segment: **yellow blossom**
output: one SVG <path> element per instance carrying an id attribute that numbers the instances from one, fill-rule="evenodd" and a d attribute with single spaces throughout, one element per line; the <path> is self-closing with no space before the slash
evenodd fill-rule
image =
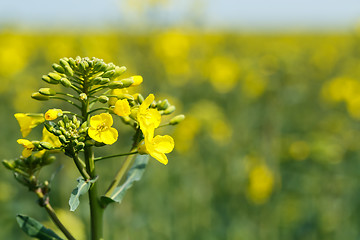
<path id="1" fill-rule="evenodd" d="M 113 110 L 115 114 L 117 114 L 119 116 L 129 116 L 131 112 L 130 110 L 130 106 L 127 100 L 125 99 L 120 100 L 116 101 L 114 110 Z"/>
<path id="2" fill-rule="evenodd" d="M 140 106 L 138 111 L 137 114 L 137 120 L 140 124 L 140 128 L 145 136 L 146 135 L 148 134 L 146 133 L 150 131 L 153 134 L 155 128 L 156 128 L 160 125 L 161 119 L 161 114 L 155 109 L 149 109 L 149 107 L 154 100 L 155 98 L 153 94 L 150 94 L 143 102 Z"/>
<path id="3" fill-rule="evenodd" d="M 18 122 L 20 126 L 20 129 L 23 137 L 25 137 L 31 132 L 32 128 L 33 128 L 45 121 L 43 114 L 33 115 L 22 113 L 17 113 L 14 115 Z"/>
<path id="4" fill-rule="evenodd" d="M 165 154 L 165 153 L 169 153 L 173 150 L 174 146 L 174 141 L 172 137 L 168 135 L 162 136 L 158 135 L 154 137 L 153 136 L 153 132 L 149 132 L 147 133 L 149 134 L 145 135 L 144 144 L 140 144 L 139 148 L 138 149 L 139 153 L 147 153 L 149 154 L 157 160 L 165 165 L 168 163 L 168 160 Z"/>
<path id="5" fill-rule="evenodd" d="M 30 156 L 31 156 L 33 149 L 34 151 L 35 146 L 32 142 L 26 139 L 19 139 L 16 141 L 24 147 L 23 153 L 22 151 L 22 156 L 26 158 Z"/>
<path id="6" fill-rule="evenodd" d="M 93 139 L 96 141 L 111 145 L 112 144 L 116 141 L 118 137 L 118 133 L 116 129 L 111 127 L 113 124 L 113 120 L 111 115 L 107 113 L 101 113 L 90 118 L 90 127 L 88 131 L 88 135 Z"/>
<path id="7" fill-rule="evenodd" d="M 58 137 L 51 133 L 44 127 L 43 129 L 42 136 L 42 140 L 40 141 L 45 142 L 51 143 L 50 144 L 54 147 L 60 147 L 62 145 L 61 142 L 60 142 Z"/>
<path id="8" fill-rule="evenodd" d="M 57 117 L 62 116 L 63 113 L 61 109 L 49 109 L 45 114 L 45 119 L 49 121 L 50 120 L 55 120 Z"/>

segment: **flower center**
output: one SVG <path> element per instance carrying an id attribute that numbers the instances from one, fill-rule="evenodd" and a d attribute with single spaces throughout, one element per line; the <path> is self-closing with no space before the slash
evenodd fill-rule
<path id="1" fill-rule="evenodd" d="M 101 123 L 101 124 L 97 126 L 97 131 L 104 131 L 108 129 L 108 127 L 105 123 Z"/>

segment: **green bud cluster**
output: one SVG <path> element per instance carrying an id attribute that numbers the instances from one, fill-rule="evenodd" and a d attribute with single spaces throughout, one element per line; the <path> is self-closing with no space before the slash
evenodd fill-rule
<path id="1" fill-rule="evenodd" d="M 153 102 L 151 106 L 152 108 L 156 108 L 162 115 L 168 115 L 172 113 L 176 110 L 176 108 L 173 104 L 172 106 L 167 99 L 163 99 L 165 100 L 160 100 L 156 102 Z"/>
<path id="2" fill-rule="evenodd" d="M 5 167 L 10 170 L 14 172 L 16 179 L 23 184 L 29 186 L 31 183 L 31 177 L 43 167 L 50 164 L 55 161 L 56 158 L 48 152 L 46 152 L 41 156 L 32 155 L 26 158 L 21 157 L 16 159 L 10 160 L 3 160 L 2 162 Z"/>
<path id="3" fill-rule="evenodd" d="M 57 122 L 49 121 L 44 124 L 47 130 L 53 134 L 58 137 L 66 153 L 71 150 L 72 146 L 77 152 L 83 149 L 85 145 L 84 143 L 85 141 L 87 129 L 87 122 L 81 123 L 81 121 L 77 119 L 75 115 L 70 119 L 67 115 L 63 115 L 62 119 Z"/>

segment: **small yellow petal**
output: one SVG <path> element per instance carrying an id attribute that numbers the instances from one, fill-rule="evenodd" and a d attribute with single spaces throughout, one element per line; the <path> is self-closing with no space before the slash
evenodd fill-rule
<path id="1" fill-rule="evenodd" d="M 22 151 L 22 156 L 26 158 L 30 156 L 31 156 L 32 152 L 32 149 L 23 148 L 25 149 Z"/>
<path id="2" fill-rule="evenodd" d="M 95 115 L 94 117 L 93 115 L 90 119 L 90 126 L 94 128 L 96 128 L 100 125 L 102 124 L 102 117 L 99 115 Z"/>
<path id="3" fill-rule="evenodd" d="M 143 81 L 143 77 L 139 75 L 134 75 L 136 76 L 132 76 L 132 78 L 134 81 L 134 83 L 130 86 L 136 86 L 140 85 Z"/>
<path id="4" fill-rule="evenodd" d="M 150 106 L 153 101 L 154 101 L 155 97 L 153 94 L 149 94 L 149 95 L 143 102 L 140 106 L 139 108 L 139 112 L 143 112 Z"/>
<path id="5" fill-rule="evenodd" d="M 119 116 L 129 116 L 131 113 L 130 105 L 126 99 L 121 99 L 123 100 L 118 100 L 115 104 L 114 113 L 118 115 Z"/>
<path id="6" fill-rule="evenodd" d="M 155 151 L 156 151 L 164 153 L 170 153 L 174 148 L 174 141 L 172 137 L 168 135 L 162 136 L 158 135 L 153 138 L 152 143 L 154 146 Z"/>
<path id="7" fill-rule="evenodd" d="M 118 137 L 118 131 L 114 128 L 110 128 L 106 131 L 103 131 L 101 134 L 101 141 L 106 144 L 110 145 L 116 142 Z"/>
<path id="8" fill-rule="evenodd" d="M 165 165 L 168 163 L 168 160 L 165 154 L 160 152 L 149 152 L 150 155 L 161 163 Z"/>
<path id="9" fill-rule="evenodd" d="M 91 127 L 88 129 L 88 133 L 89 137 L 93 139 L 98 142 L 102 142 L 101 136 L 101 132 L 97 131 L 97 129 L 93 127 Z"/>
<path id="10" fill-rule="evenodd" d="M 31 132 L 32 128 L 33 128 L 45 121 L 43 114 L 33 115 L 26 114 L 22 113 L 16 113 L 14 115 L 18 122 L 20 127 L 21 132 L 23 137 L 25 137 Z"/>
<path id="11" fill-rule="evenodd" d="M 113 120 L 112 116 L 108 113 L 101 113 L 100 116 L 102 120 L 102 124 L 103 123 L 107 126 L 109 127 L 113 125 Z"/>

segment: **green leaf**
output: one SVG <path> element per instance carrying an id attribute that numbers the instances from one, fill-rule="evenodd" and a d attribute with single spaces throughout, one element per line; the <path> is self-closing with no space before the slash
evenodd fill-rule
<path id="1" fill-rule="evenodd" d="M 20 227 L 28 236 L 38 238 L 36 239 L 45 240 L 63 240 L 59 236 L 55 234 L 52 230 L 45 227 L 39 222 L 32 218 L 24 215 L 23 215 L 18 214 L 16 218 L 18 223 Z"/>
<path id="2" fill-rule="evenodd" d="M 131 168 L 128 172 L 127 177 L 124 183 L 121 185 L 115 188 L 111 196 L 109 197 L 105 196 L 101 196 L 101 202 L 105 204 L 106 205 L 113 202 L 121 203 L 122 200 L 125 195 L 126 191 L 132 186 L 135 181 L 139 181 L 141 178 L 144 172 L 149 159 L 149 155 L 138 155 L 135 159 L 135 160 Z"/>
<path id="3" fill-rule="evenodd" d="M 84 178 L 80 177 L 77 180 L 78 183 L 76 187 L 72 192 L 69 200 L 70 210 L 71 211 L 75 211 L 78 206 L 80 202 L 79 197 L 84 194 L 87 193 L 90 188 L 91 184 L 92 184 L 97 180 L 97 176 L 95 179 L 89 180 L 85 180 Z"/>

